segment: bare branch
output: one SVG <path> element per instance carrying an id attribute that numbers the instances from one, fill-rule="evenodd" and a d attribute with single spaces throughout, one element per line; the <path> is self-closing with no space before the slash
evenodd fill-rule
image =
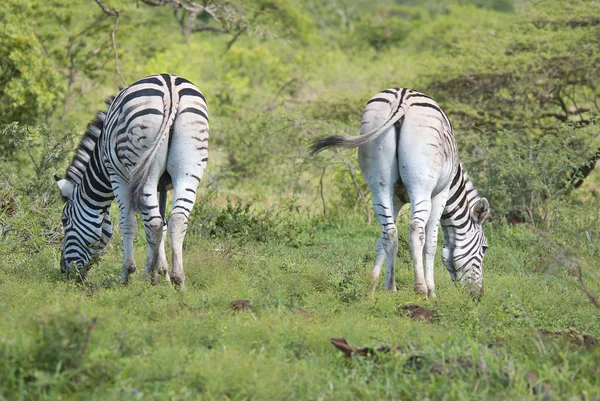
<path id="1" fill-rule="evenodd" d="M 255 11 L 249 21 L 244 17 L 239 8 L 227 3 L 219 4 L 215 4 L 209 1 L 196 2 L 188 0 L 139 0 L 144 4 L 154 7 L 167 6 L 175 9 L 175 17 L 179 24 L 183 35 L 187 39 L 191 33 L 206 31 L 234 35 L 227 45 L 228 50 L 237 40 L 241 36 L 263 11 L 264 7 Z M 205 14 L 219 26 L 212 26 L 208 24 L 198 25 L 198 16 Z"/>
<path id="2" fill-rule="evenodd" d="M 201 26 L 195 27 L 191 29 L 191 32 L 210 31 L 220 33 L 229 33 L 229 31 L 223 28 L 214 27 L 212 26 L 205 25 Z"/>
<path id="3" fill-rule="evenodd" d="M 245 32 L 247 28 L 247 26 L 245 26 L 239 30 L 238 31 L 228 43 L 227 42 L 226 50 L 229 50 L 232 46 L 237 40 L 241 35 L 241 34 Z"/>
<path id="4" fill-rule="evenodd" d="M 119 26 L 120 10 L 112 10 L 105 5 L 101 0 L 95 0 L 98 5 L 102 8 L 103 12 L 107 15 L 114 16 L 115 18 L 115 22 L 110 36 L 111 38 L 113 50 L 115 58 L 115 71 L 120 77 L 125 85 L 128 85 L 125 79 L 121 73 L 119 69 L 119 65 L 118 52 L 116 42 L 116 32 Z"/>

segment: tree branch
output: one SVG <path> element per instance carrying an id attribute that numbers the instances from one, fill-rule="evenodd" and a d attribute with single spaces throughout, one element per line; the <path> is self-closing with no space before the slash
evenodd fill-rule
<path id="1" fill-rule="evenodd" d="M 125 85 L 128 85 L 125 79 L 121 73 L 119 69 L 119 65 L 118 52 L 116 42 L 116 32 L 119 26 L 120 10 L 112 10 L 105 5 L 101 0 L 95 0 L 96 2 L 101 8 L 106 15 L 113 16 L 115 17 L 115 22 L 110 36 L 111 38 L 115 59 L 115 71 L 120 77 Z"/>

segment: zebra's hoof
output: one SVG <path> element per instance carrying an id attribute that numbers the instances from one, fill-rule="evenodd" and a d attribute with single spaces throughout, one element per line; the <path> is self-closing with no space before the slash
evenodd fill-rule
<path id="1" fill-rule="evenodd" d="M 184 287 L 184 278 L 183 278 L 179 276 L 175 276 L 171 275 L 170 280 L 171 278 L 171 283 L 175 285 L 178 288 L 182 290 Z"/>
<path id="2" fill-rule="evenodd" d="M 414 289 L 416 293 L 426 295 L 428 295 L 428 290 L 426 285 L 424 284 L 415 284 L 415 285 Z"/>

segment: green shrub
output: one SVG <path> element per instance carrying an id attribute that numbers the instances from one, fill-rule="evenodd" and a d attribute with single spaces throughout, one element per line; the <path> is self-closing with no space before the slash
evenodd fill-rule
<path id="1" fill-rule="evenodd" d="M 24 252 L 36 252 L 48 245 L 58 245 L 62 240 L 62 230 L 60 220 L 61 199 L 52 174 L 58 172 L 69 158 L 70 135 L 59 140 L 52 131 L 43 126 L 34 127 L 11 123 L 0 128 L 0 134 L 15 151 L 11 153 L 1 153 L 0 158 L 0 234 L 3 244 L 0 254 L 17 250 Z M 27 243 L 28 247 L 22 247 L 23 243 Z"/>
<path id="2" fill-rule="evenodd" d="M 262 211 L 257 211 L 251 202 L 245 202 L 239 199 L 233 200 L 227 196 L 227 204 L 223 209 L 219 209 L 212 204 L 213 198 L 209 197 L 197 204 L 192 213 L 188 230 L 195 235 L 204 235 L 214 238 L 227 239 L 242 244 L 250 242 L 280 242 L 294 246 L 311 243 L 314 232 L 311 228 L 294 220 L 290 216 L 284 217 L 273 208 Z"/>
<path id="3" fill-rule="evenodd" d="M 116 366 L 108 357 L 97 360 L 90 360 L 91 337 L 96 325 L 96 318 L 90 319 L 86 316 L 74 311 L 52 311 L 31 320 L 26 327 L 30 340 L 29 342 L 0 340 L 0 394 L 14 400 L 19 393 L 23 399 L 38 399 L 50 394 L 57 393 L 69 394 L 112 380 Z"/>
<path id="4" fill-rule="evenodd" d="M 596 128 L 592 126 L 574 132 L 570 126 L 566 125 L 561 129 L 536 138 L 517 131 L 498 131 L 493 136 L 483 135 L 476 138 L 469 137 L 470 142 L 463 149 L 471 147 L 473 154 L 460 153 L 480 192 L 490 200 L 495 217 L 511 216 L 515 219 L 533 224 L 548 224 L 552 216 L 552 202 L 569 194 L 573 190 L 578 168 L 586 163 L 597 146 L 593 146 Z"/>

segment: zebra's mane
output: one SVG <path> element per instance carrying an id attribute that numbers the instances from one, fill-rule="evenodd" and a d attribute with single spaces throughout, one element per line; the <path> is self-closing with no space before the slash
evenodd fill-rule
<path id="1" fill-rule="evenodd" d="M 463 168 L 461 162 L 461 168 L 465 185 L 465 190 L 467 193 L 467 200 L 469 205 L 469 209 L 471 209 L 475 203 L 481 198 L 481 196 L 470 179 L 467 173 Z"/>
<path id="2" fill-rule="evenodd" d="M 76 184 L 80 183 L 82 179 L 98 140 L 103 130 L 106 115 L 106 111 L 100 110 L 92 121 L 88 123 L 85 133 L 78 146 L 75 155 L 66 171 L 65 178 L 70 181 Z M 111 105 L 115 97 L 111 96 L 104 101 L 108 109 Z"/>

